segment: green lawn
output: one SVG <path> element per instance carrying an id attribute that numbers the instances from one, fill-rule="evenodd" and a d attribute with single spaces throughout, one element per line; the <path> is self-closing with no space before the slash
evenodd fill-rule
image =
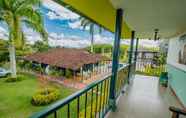
<path id="1" fill-rule="evenodd" d="M 32 114 L 34 112 L 36 112 L 46 107 L 46 106 L 39 107 L 37 106 L 33 106 L 30 101 L 33 94 L 38 90 L 39 86 L 38 82 L 35 76 L 27 74 L 24 74 L 26 78 L 26 79 L 23 80 L 19 82 L 11 83 L 7 83 L 3 80 L 5 79 L 0 78 L 0 118 L 26 118 Z M 61 93 L 61 98 L 63 98 L 75 92 L 75 90 L 68 88 L 64 87 L 64 86 L 53 83 L 49 83 L 51 84 L 48 86 L 56 87 L 60 89 L 62 94 Z"/>

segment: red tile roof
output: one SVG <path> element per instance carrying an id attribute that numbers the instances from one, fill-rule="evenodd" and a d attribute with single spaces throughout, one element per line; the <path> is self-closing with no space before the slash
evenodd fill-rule
<path id="1" fill-rule="evenodd" d="M 75 70 L 79 69 L 80 68 L 84 65 L 89 64 L 96 63 L 100 61 L 105 61 L 110 60 L 110 59 L 106 57 L 99 54 L 90 54 L 90 53 L 86 51 L 81 49 L 77 49 L 61 48 L 57 48 L 53 49 L 48 50 L 50 51 L 43 52 L 39 52 L 29 55 L 23 58 L 26 60 L 33 61 L 38 63 L 47 64 L 53 66 L 70 69 Z"/>

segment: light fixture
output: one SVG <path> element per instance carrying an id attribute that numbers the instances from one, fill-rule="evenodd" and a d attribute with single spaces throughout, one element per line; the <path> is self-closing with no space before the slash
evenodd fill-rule
<path id="1" fill-rule="evenodd" d="M 153 40 L 155 41 L 160 40 L 160 36 L 158 35 L 159 31 L 159 29 L 154 29 L 154 39 Z M 150 41 L 152 38 L 149 38 Z"/>
<path id="2" fill-rule="evenodd" d="M 155 32 L 154 37 L 154 39 L 155 41 L 159 39 L 158 35 L 159 29 L 155 29 L 154 32 Z"/>

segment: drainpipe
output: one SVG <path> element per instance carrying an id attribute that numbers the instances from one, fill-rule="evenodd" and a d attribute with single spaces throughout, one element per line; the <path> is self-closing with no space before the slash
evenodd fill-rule
<path id="1" fill-rule="evenodd" d="M 134 41 L 135 35 L 135 31 L 132 31 L 131 34 L 131 39 L 130 46 L 129 55 L 128 62 L 129 66 L 128 71 L 128 84 L 130 84 L 131 72 L 131 67 L 133 55 L 133 51 Z"/>
<path id="2" fill-rule="evenodd" d="M 123 10 L 121 9 L 117 9 L 116 16 L 115 34 L 114 46 L 113 53 L 112 68 L 112 73 L 110 85 L 110 89 L 109 104 L 112 109 L 112 111 L 115 111 L 116 109 L 116 97 L 115 88 L 117 76 L 119 62 L 119 58 L 120 42 L 121 34 L 122 26 Z"/>

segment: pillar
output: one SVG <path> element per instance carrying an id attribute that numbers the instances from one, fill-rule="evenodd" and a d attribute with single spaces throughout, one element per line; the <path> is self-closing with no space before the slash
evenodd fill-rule
<path id="1" fill-rule="evenodd" d="M 114 46 L 113 53 L 112 68 L 112 73 L 110 85 L 110 89 L 109 104 L 112 109 L 112 111 L 115 111 L 116 109 L 116 94 L 115 90 L 116 86 L 115 88 L 116 83 L 118 68 L 119 63 L 119 59 L 120 43 L 121 34 L 122 26 L 123 10 L 121 9 L 117 9 L 116 16 L 115 34 Z"/>
<path id="2" fill-rule="evenodd" d="M 138 50 L 139 38 L 137 38 L 136 41 L 135 54 L 134 60 L 135 64 L 135 70 L 136 72 L 136 67 L 138 54 Z"/>
<path id="3" fill-rule="evenodd" d="M 134 62 L 138 61 L 137 60 L 138 52 L 138 50 L 139 38 L 137 38 L 136 41 L 135 53 Z"/>
<path id="4" fill-rule="evenodd" d="M 132 31 L 131 34 L 131 38 L 130 47 L 128 61 L 129 66 L 128 71 L 128 85 L 130 83 L 131 73 L 131 67 L 133 55 L 133 51 L 134 41 L 135 35 L 135 31 Z"/>

